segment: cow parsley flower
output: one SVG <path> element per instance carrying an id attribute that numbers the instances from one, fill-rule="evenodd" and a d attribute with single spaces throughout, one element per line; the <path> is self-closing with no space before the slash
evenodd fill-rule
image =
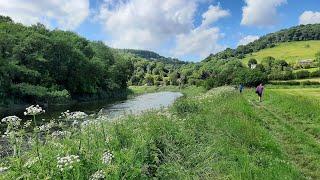
<path id="1" fill-rule="evenodd" d="M 9 169 L 9 167 L 0 167 L 0 174 L 3 173 Z"/>
<path id="2" fill-rule="evenodd" d="M 21 121 L 21 119 L 19 117 L 15 116 L 9 116 L 4 118 L 0 121 L 4 123 L 10 124 L 14 127 L 16 127 L 20 125 Z"/>
<path id="3" fill-rule="evenodd" d="M 86 113 L 79 111 L 74 112 L 70 112 L 68 109 L 66 112 L 61 113 L 61 117 L 60 115 L 61 119 L 62 117 L 67 119 L 68 120 L 78 120 L 86 118 L 88 115 Z"/>
<path id="4" fill-rule="evenodd" d="M 94 174 L 91 175 L 89 180 L 101 180 L 105 179 L 105 176 L 103 171 L 101 170 L 96 171 Z"/>
<path id="5" fill-rule="evenodd" d="M 71 136 L 71 132 L 67 131 L 55 131 L 51 134 L 52 138 L 56 139 L 60 138 L 69 137 Z"/>
<path id="6" fill-rule="evenodd" d="M 39 129 L 41 131 L 48 131 L 57 125 L 56 124 L 54 121 L 51 121 L 48 123 L 40 126 Z"/>
<path id="7" fill-rule="evenodd" d="M 23 167 L 29 168 L 33 167 L 31 166 L 33 165 L 40 160 L 39 159 L 37 156 L 36 158 L 32 158 L 28 159 L 28 160 L 24 165 Z"/>
<path id="8" fill-rule="evenodd" d="M 102 162 L 107 165 L 111 163 L 111 162 L 114 157 L 114 156 L 110 151 L 106 151 L 106 153 L 105 151 L 102 157 Z"/>
<path id="9" fill-rule="evenodd" d="M 45 110 L 41 109 L 43 108 L 38 105 L 34 106 L 33 104 L 32 106 L 28 107 L 24 113 L 25 116 L 30 115 L 34 116 L 40 114 L 45 113 Z"/>
<path id="10" fill-rule="evenodd" d="M 73 168 L 76 164 L 80 162 L 80 160 L 79 156 L 75 155 L 70 155 L 63 157 L 59 157 L 57 158 L 58 162 L 57 163 L 57 167 L 62 171 L 67 170 L 69 170 L 73 169 Z"/>

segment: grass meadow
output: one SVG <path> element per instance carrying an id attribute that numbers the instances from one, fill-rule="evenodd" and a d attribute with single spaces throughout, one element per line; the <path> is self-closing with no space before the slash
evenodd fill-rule
<path id="1" fill-rule="evenodd" d="M 294 42 L 291 42 L 281 43 L 272 48 L 267 48 L 252 54 L 245 57 L 244 62 L 246 65 L 249 60 L 249 59 L 254 58 L 259 62 L 265 57 L 271 56 L 277 59 L 281 60 L 285 60 L 289 63 L 295 63 L 300 60 L 313 59 L 315 58 L 315 54 L 320 51 L 320 41 L 298 41 Z"/>
<path id="2" fill-rule="evenodd" d="M 181 90 L 185 96 L 176 101 L 172 107 L 135 116 L 123 117 L 113 121 L 93 116 L 72 116 L 68 114 L 43 130 L 36 130 L 28 136 L 29 147 L 27 151 L 20 151 L 19 142 L 11 141 L 12 145 L 18 148 L 16 155 L 1 160 L 1 173 L 0 179 L 282 179 L 320 179 L 320 115 L 318 98 L 311 98 L 318 90 L 303 89 L 302 94 L 290 89 L 294 93 L 288 93 L 280 88 L 266 88 L 264 102 L 259 103 L 253 89 L 246 89 L 244 93 L 240 95 L 233 87 L 220 87 L 205 92 L 202 88 L 190 87 Z M 15 139 L 27 138 L 23 128 L 12 129 Z M 136 92 L 149 91 L 136 88 Z M 53 135 L 57 131 L 62 133 Z"/>

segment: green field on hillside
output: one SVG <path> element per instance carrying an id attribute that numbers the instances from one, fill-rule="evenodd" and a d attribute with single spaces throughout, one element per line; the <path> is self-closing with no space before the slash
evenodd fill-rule
<path id="1" fill-rule="evenodd" d="M 249 59 L 254 58 L 259 62 L 265 57 L 270 56 L 280 60 L 285 60 L 289 63 L 294 63 L 300 60 L 313 59 L 315 58 L 315 54 L 320 51 L 320 41 L 298 41 L 296 42 L 291 42 L 281 43 L 272 48 L 270 48 L 264 49 L 246 56 L 244 60 L 244 63 L 248 64 L 247 63 Z"/>

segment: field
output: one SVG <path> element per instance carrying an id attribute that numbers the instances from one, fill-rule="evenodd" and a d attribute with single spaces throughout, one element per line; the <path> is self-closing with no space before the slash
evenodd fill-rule
<path id="1" fill-rule="evenodd" d="M 206 92 L 201 88 L 190 87 L 182 90 L 185 96 L 177 101 L 170 109 L 152 112 L 137 116 L 125 117 L 113 122 L 91 120 L 92 123 L 85 127 L 81 127 L 81 131 L 74 129 L 64 129 L 72 134 L 55 140 L 48 136 L 46 141 L 39 143 L 33 141 L 31 150 L 2 161 L 1 167 L 10 166 L 8 171 L 3 173 L 1 179 L 14 179 L 18 178 L 27 179 L 66 179 L 70 178 L 79 179 L 87 179 L 95 173 L 102 175 L 108 179 L 261 179 L 320 179 L 320 112 L 319 108 L 320 102 L 317 95 L 320 89 L 297 89 L 283 90 L 282 87 L 272 88 L 266 87 L 265 98 L 263 102 L 259 103 L 253 89 L 246 89 L 244 94 L 240 94 L 231 87 L 222 87 L 213 89 Z M 63 169 L 57 166 L 57 158 L 70 155 L 77 155 L 77 161 L 73 161 Z M 110 152 L 114 156 L 107 156 L 106 152 Z M 145 87 L 144 91 L 149 88 Z"/>
<path id="2" fill-rule="evenodd" d="M 303 41 L 299 42 L 288 42 L 279 44 L 272 48 L 268 48 L 246 56 L 243 63 L 247 64 L 248 60 L 252 58 L 256 58 L 259 63 L 264 57 L 271 56 L 280 60 L 285 60 L 289 63 L 294 63 L 300 60 L 310 59 L 314 59 L 315 58 L 315 54 L 320 51 L 320 41 Z"/>

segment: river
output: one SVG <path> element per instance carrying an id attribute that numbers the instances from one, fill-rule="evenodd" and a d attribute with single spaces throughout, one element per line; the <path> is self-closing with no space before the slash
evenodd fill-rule
<path id="1" fill-rule="evenodd" d="M 46 113 L 38 118 L 48 119 L 57 118 L 61 113 L 67 110 L 74 111 L 82 111 L 88 114 L 94 114 L 98 113 L 105 116 L 112 118 L 122 115 L 127 114 L 138 114 L 142 112 L 154 109 L 159 109 L 163 107 L 167 107 L 173 104 L 176 99 L 182 96 L 182 93 L 178 92 L 159 92 L 155 93 L 150 93 L 137 96 L 133 98 L 122 101 L 111 103 L 105 100 L 71 104 L 69 105 L 57 106 L 53 106 L 46 109 Z M 23 116 L 23 109 L 10 109 L 1 113 L 1 119 L 3 116 L 16 115 L 23 119 L 28 118 Z"/>

